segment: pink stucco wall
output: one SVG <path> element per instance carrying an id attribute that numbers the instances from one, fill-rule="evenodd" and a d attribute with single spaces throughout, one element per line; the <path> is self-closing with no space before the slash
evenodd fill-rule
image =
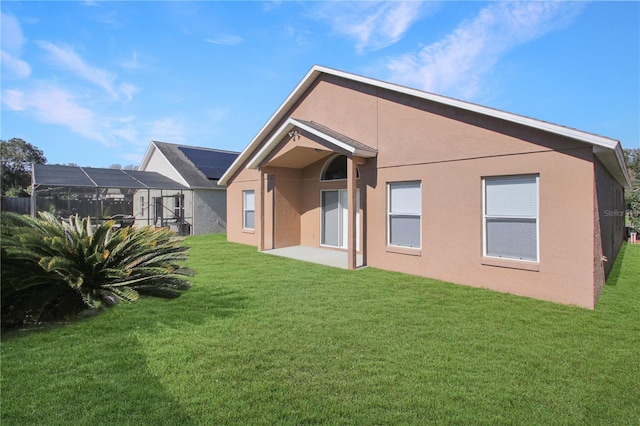
<path id="1" fill-rule="evenodd" d="M 418 275 L 535 298 L 593 308 L 597 299 L 594 282 L 598 267 L 594 260 L 594 178 L 594 158 L 590 145 L 502 121 L 325 74 L 293 108 L 288 116 L 314 121 L 378 150 L 378 156 L 359 165 L 361 196 L 361 250 L 365 253 L 368 266 Z M 320 172 L 331 152 L 323 153 L 324 146 L 303 133 L 297 140 L 284 140 L 265 163 L 280 166 L 262 169 L 273 180 L 264 195 L 270 210 L 265 212 L 267 241 L 272 238 L 275 247 L 299 244 L 318 247 L 320 243 L 320 190 L 346 188 L 346 181 L 320 182 Z M 482 178 L 515 174 L 539 174 L 539 263 L 482 258 Z M 387 182 L 418 180 L 422 183 L 422 247 L 418 250 L 387 247 Z M 256 223 L 259 216 L 260 172 L 244 169 L 232 179 L 228 189 L 228 240 L 258 246 L 260 229 L 251 234 L 242 230 L 242 189 L 256 190 Z M 295 169 L 301 150 L 294 150 L 299 146 L 320 148 L 314 162 Z"/>

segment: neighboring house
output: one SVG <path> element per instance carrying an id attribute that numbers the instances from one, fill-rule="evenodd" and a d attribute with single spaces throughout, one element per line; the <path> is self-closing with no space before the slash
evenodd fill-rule
<path id="1" fill-rule="evenodd" d="M 218 185 L 217 181 L 237 157 L 239 153 L 206 148 L 152 141 L 140 165 L 139 170 L 158 172 L 188 187 L 186 191 L 165 191 L 139 192 L 134 198 L 134 213 L 137 223 L 146 223 L 175 228 L 183 234 L 191 234 L 195 235 L 224 232 L 226 228 L 226 188 Z"/>
<path id="2" fill-rule="evenodd" d="M 619 141 L 506 112 L 315 65 L 217 183 L 228 187 L 227 235 L 230 241 L 254 245 L 261 251 L 298 245 L 347 251 L 349 269 L 365 265 L 593 309 L 624 238 L 623 195 L 630 182 Z"/>

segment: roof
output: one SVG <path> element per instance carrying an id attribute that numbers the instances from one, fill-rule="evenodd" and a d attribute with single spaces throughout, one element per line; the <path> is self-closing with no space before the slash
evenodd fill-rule
<path id="1" fill-rule="evenodd" d="M 32 168 L 32 182 L 36 190 L 64 188 L 70 190 L 107 188 L 128 189 L 151 189 L 184 190 L 188 188 L 173 180 L 156 172 L 82 167 L 56 165 L 34 164 Z"/>
<path id="2" fill-rule="evenodd" d="M 315 65 L 311 69 L 237 158 L 218 182 L 219 185 L 226 185 L 234 174 L 253 156 L 255 151 L 263 141 L 287 115 L 293 106 L 322 75 L 330 75 L 361 83 L 449 106 L 504 120 L 569 138 L 592 145 L 594 152 L 617 181 L 625 187 L 630 187 L 630 179 L 625 164 L 622 148 L 619 141 L 606 137 L 508 112 L 407 87 L 358 75 L 321 66 Z"/>
<path id="3" fill-rule="evenodd" d="M 239 154 L 238 152 L 228 151 L 155 141 L 152 141 L 148 150 L 139 168 L 144 169 L 148 163 L 154 150 L 157 149 L 166 159 L 176 171 L 192 189 L 213 189 L 220 188 L 218 181 L 227 169 L 235 160 Z"/>
<path id="4" fill-rule="evenodd" d="M 308 121 L 289 118 L 250 161 L 247 168 L 257 168 L 262 161 L 274 150 L 284 135 L 287 134 L 295 128 L 308 132 L 323 139 L 337 148 L 350 154 L 366 158 L 371 158 L 376 156 L 377 150 L 319 124 L 312 121 Z"/>

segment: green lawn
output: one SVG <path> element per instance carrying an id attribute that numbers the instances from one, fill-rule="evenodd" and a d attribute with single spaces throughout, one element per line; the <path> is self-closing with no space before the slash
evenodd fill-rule
<path id="1" fill-rule="evenodd" d="M 150 425 L 255 424 L 508 424 L 640 424 L 640 245 L 624 247 L 595 311 L 555 304 L 373 269 L 346 271 L 257 253 L 255 248 L 225 242 L 224 236 L 189 237 L 191 266 L 198 271 L 193 288 L 176 300 L 144 299 L 132 304 L 123 303 L 96 317 L 45 331 L 16 332 L 3 336 L 1 366 L 1 425 L 87 425 L 110 424 Z"/>

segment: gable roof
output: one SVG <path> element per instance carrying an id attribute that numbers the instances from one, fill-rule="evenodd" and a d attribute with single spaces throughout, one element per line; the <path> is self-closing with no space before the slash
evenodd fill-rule
<path id="1" fill-rule="evenodd" d="M 152 141 L 141 163 L 140 168 L 144 169 L 148 164 L 156 148 L 165 158 L 174 169 L 192 189 L 212 189 L 221 188 L 218 184 L 219 179 L 238 156 L 239 152 L 228 151 L 155 141 Z"/>
<path id="2" fill-rule="evenodd" d="M 418 98 L 500 119 L 580 141 L 591 145 L 594 152 L 617 181 L 625 187 L 630 187 L 630 178 L 626 168 L 622 148 L 619 141 L 606 137 L 508 112 L 415 89 L 358 75 L 321 66 L 315 64 L 280 106 L 219 180 L 218 185 L 226 185 L 234 174 L 248 161 L 254 156 L 254 152 L 268 134 L 275 130 L 275 126 L 287 115 L 293 106 L 315 82 L 321 75 L 326 74 L 365 84 Z"/>
<path id="3" fill-rule="evenodd" d="M 308 121 L 289 118 L 256 154 L 252 157 L 247 166 L 249 168 L 258 168 L 260 163 L 274 150 L 283 137 L 295 128 L 297 128 L 319 137 L 338 149 L 350 154 L 362 157 L 369 158 L 376 156 L 377 150 L 319 124 L 312 121 Z"/>

